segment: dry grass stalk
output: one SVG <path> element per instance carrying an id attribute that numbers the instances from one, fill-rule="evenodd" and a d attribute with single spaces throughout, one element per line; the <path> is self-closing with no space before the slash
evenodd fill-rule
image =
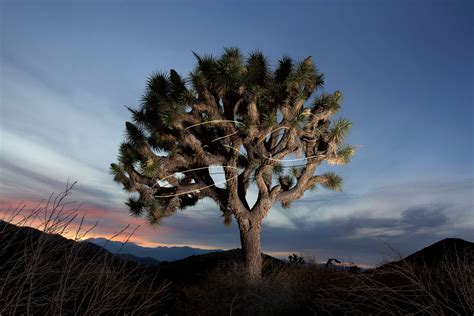
<path id="1" fill-rule="evenodd" d="M 78 219 L 77 212 L 79 206 L 72 202 L 67 201 L 74 184 L 67 186 L 64 192 L 51 195 L 49 199 L 40 203 L 31 211 L 27 213 L 24 206 L 8 210 L 3 216 L 0 228 L 0 315 L 37 314 L 59 315 L 68 314 L 94 315 L 113 314 L 157 314 L 168 298 L 168 285 L 156 279 L 157 275 L 137 265 L 126 263 L 88 243 L 77 243 L 87 236 L 91 229 L 84 230 L 84 218 Z M 74 237 L 74 241 L 66 241 L 55 234 L 67 234 Z M 35 226 L 41 233 L 33 229 L 13 227 L 9 224 L 20 226 Z M 73 224 L 78 221 L 78 227 L 73 230 Z"/>

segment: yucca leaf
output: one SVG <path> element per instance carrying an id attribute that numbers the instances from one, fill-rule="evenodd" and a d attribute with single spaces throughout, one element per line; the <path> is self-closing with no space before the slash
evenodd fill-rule
<path id="1" fill-rule="evenodd" d="M 138 217 L 142 215 L 144 206 L 140 200 L 132 197 L 131 197 L 124 203 L 129 207 L 129 211 L 132 216 Z"/>
<path id="2" fill-rule="evenodd" d="M 167 73 L 163 72 L 153 72 L 148 79 L 147 86 L 147 90 L 161 96 L 166 97 L 168 94 L 170 86 L 169 77 Z"/>
<path id="3" fill-rule="evenodd" d="M 277 164 L 273 166 L 273 173 L 277 175 L 280 175 L 283 171 L 283 165 L 281 163 L 277 163 Z"/>
<path id="4" fill-rule="evenodd" d="M 327 160 L 330 165 L 343 165 L 348 164 L 351 160 L 355 153 L 355 147 L 350 145 L 343 145 L 337 148 L 335 157 L 331 158 Z"/>
<path id="5" fill-rule="evenodd" d="M 292 168 L 291 166 L 290 173 L 293 177 L 298 178 L 300 177 L 302 173 L 302 169 L 304 168 L 300 167 L 297 167 L 293 166 Z"/>
<path id="6" fill-rule="evenodd" d="M 278 67 L 275 71 L 274 77 L 276 82 L 280 84 L 283 84 L 288 79 L 291 74 L 293 70 L 293 62 L 291 58 L 287 56 L 283 56 L 279 61 L 279 63 Z"/>
<path id="7" fill-rule="evenodd" d="M 110 172 L 114 177 L 114 181 L 118 183 L 125 184 L 128 180 L 123 170 L 118 164 L 112 163 L 109 170 Z"/>
<path id="8" fill-rule="evenodd" d="M 320 182 L 322 186 L 328 189 L 336 191 L 341 191 L 342 187 L 342 178 L 333 172 L 328 172 L 324 174 L 323 175 L 324 179 Z"/>
<path id="9" fill-rule="evenodd" d="M 316 107 L 316 109 L 327 111 L 336 112 L 340 110 L 342 100 L 342 96 L 341 92 L 337 90 L 332 94 L 323 94 L 317 97 L 313 102 L 314 107 Z"/>
<path id="10" fill-rule="evenodd" d="M 185 105 L 190 105 L 195 104 L 193 103 L 197 101 L 197 92 L 191 89 L 189 90 L 187 89 L 182 93 L 178 99 L 180 103 L 187 104 Z"/>
<path id="11" fill-rule="evenodd" d="M 314 128 L 314 134 L 316 138 L 318 138 L 322 136 L 326 133 L 326 130 L 323 125 L 321 125 L 317 124 L 319 125 Z"/>
<path id="12" fill-rule="evenodd" d="M 247 59 L 246 66 L 246 71 L 245 76 L 246 84 L 251 87 L 256 86 L 265 86 L 267 82 L 269 77 L 268 64 L 266 57 L 264 56 L 262 52 L 257 50 L 251 53 Z"/>
<path id="13" fill-rule="evenodd" d="M 194 52 L 193 53 L 196 58 L 198 62 L 198 65 L 197 70 L 199 70 L 204 75 L 209 77 L 208 78 L 209 80 L 212 75 L 212 73 L 215 72 L 217 64 L 217 60 L 214 56 L 210 54 L 207 54 L 201 55 Z"/>
<path id="14" fill-rule="evenodd" d="M 239 49 L 235 48 L 225 48 L 223 53 L 221 57 L 217 62 L 217 71 L 213 79 L 221 91 L 225 93 L 230 92 L 237 92 L 237 90 L 240 86 L 242 81 L 242 77 L 244 68 L 243 63 L 243 57 Z"/>
<path id="15" fill-rule="evenodd" d="M 304 127 L 309 121 L 311 117 L 311 113 L 310 109 L 306 108 L 302 108 L 298 111 L 291 110 L 292 112 L 292 117 L 289 121 L 290 124 L 294 127 L 300 129 L 304 128 Z"/>
<path id="16" fill-rule="evenodd" d="M 172 100 L 177 101 L 179 100 L 181 96 L 186 90 L 185 82 L 177 72 L 173 69 L 171 69 L 170 72 L 169 79 L 170 83 L 170 87 L 169 96 L 170 96 Z"/>
<path id="17" fill-rule="evenodd" d="M 170 102 L 172 103 L 167 103 L 162 105 L 160 109 L 160 119 L 162 124 L 166 127 L 170 129 L 173 129 L 175 123 L 179 121 L 179 120 L 182 116 L 184 112 L 184 105 L 176 102 Z"/>
<path id="18" fill-rule="evenodd" d="M 348 134 L 352 126 L 352 124 L 350 120 L 342 118 L 340 118 L 334 122 L 333 126 L 330 131 L 329 134 L 330 139 L 336 143 L 337 144 L 339 144 L 343 142 L 345 138 Z"/>
<path id="19" fill-rule="evenodd" d="M 288 87 L 301 91 L 305 90 L 306 92 L 311 93 L 315 89 L 324 85 L 323 74 L 319 74 L 312 60 L 311 55 L 305 59 L 297 64 L 294 71 L 292 73 L 287 82 Z M 305 96 L 308 97 L 309 93 Z"/>
<path id="20" fill-rule="evenodd" d="M 121 144 L 119 150 L 118 161 L 123 165 L 127 167 L 129 167 L 133 166 L 135 162 L 139 161 L 139 159 L 138 154 L 133 146 L 129 143 L 126 142 Z"/>
<path id="21" fill-rule="evenodd" d="M 215 79 L 218 69 L 218 62 L 216 58 L 212 55 L 208 54 L 200 55 L 194 52 L 193 53 L 198 62 L 196 68 L 192 71 L 190 75 L 190 79 L 192 83 L 194 88 L 199 91 L 202 91 L 202 89 L 214 90 L 215 86 Z"/>
<path id="22" fill-rule="evenodd" d="M 277 124 L 278 123 L 277 118 L 277 116 L 275 112 L 262 112 L 261 115 L 262 124 L 264 128 L 269 128 Z"/>
<path id="23" fill-rule="evenodd" d="M 243 133 L 244 135 L 248 134 L 253 125 L 255 125 L 255 123 L 247 116 L 245 116 L 243 120 L 240 122 L 243 124 L 239 124 L 238 127 L 239 131 Z"/>
<path id="24" fill-rule="evenodd" d="M 129 143 L 134 146 L 140 146 L 144 143 L 146 136 L 144 130 L 130 122 L 126 122 L 126 138 Z"/>
<path id="25" fill-rule="evenodd" d="M 151 157 L 149 157 L 140 162 L 140 170 L 143 175 L 149 177 L 153 177 L 157 176 L 158 170 L 159 170 L 157 161 Z"/>

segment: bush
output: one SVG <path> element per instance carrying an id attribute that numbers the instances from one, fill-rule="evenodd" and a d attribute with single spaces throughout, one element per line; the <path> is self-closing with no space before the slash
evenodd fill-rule
<path id="1" fill-rule="evenodd" d="M 207 278 L 200 283 L 192 286 L 184 285 L 179 288 L 177 302 L 173 314 L 224 315 L 363 315 L 367 314 L 398 315 L 472 315 L 474 298 L 473 267 L 467 257 L 460 256 L 454 261 L 445 260 L 442 264 L 435 267 L 427 267 L 405 262 L 397 265 L 388 265 L 364 272 L 356 267 L 346 270 L 338 270 L 289 264 L 274 266 L 264 265 L 264 273 L 262 283 L 256 286 L 248 287 L 242 281 L 242 262 L 237 262 L 220 266 L 208 274 Z"/>
<path id="2" fill-rule="evenodd" d="M 67 209 L 70 204 L 65 200 L 73 186 L 67 186 L 65 191 L 40 204 L 24 217 L 24 208 L 11 209 L 3 215 L 4 222 L 0 221 L 0 315 L 40 314 L 49 315 L 72 314 L 92 315 L 113 314 L 157 314 L 168 297 L 167 284 L 157 280 L 157 275 L 138 265 L 124 262 L 97 246 L 87 243 L 76 242 L 84 238 L 88 231 L 83 232 L 80 224 L 75 233 L 75 241 L 65 239 L 55 234 L 69 231 L 72 222 L 77 218 L 77 208 Z M 20 228 L 14 225 L 31 225 L 35 223 L 40 230 L 24 227 Z"/>
<path id="3" fill-rule="evenodd" d="M 249 287 L 242 280 L 242 274 L 243 262 L 236 262 L 222 265 L 208 274 L 207 278 L 200 283 L 191 287 L 186 285 L 179 288 L 180 294 L 177 299 L 177 304 L 173 314 L 184 315 L 193 313 L 200 315 L 314 315 L 315 306 L 314 302 L 314 288 L 321 286 L 329 279 L 328 274 L 333 274 L 333 271 L 316 269 L 304 266 L 273 264 L 264 260 L 262 283 Z"/>
<path id="4" fill-rule="evenodd" d="M 290 256 L 288 256 L 288 259 L 290 264 L 299 265 L 304 265 L 305 263 L 305 261 L 303 257 L 298 255 L 294 253 Z"/>
<path id="5" fill-rule="evenodd" d="M 343 272 L 326 287 L 316 289 L 316 297 L 315 302 L 320 308 L 319 314 L 333 314 L 356 315 L 366 314 L 417 315 L 472 315 L 474 311 L 474 268 L 472 264 L 472 253 L 462 253 L 455 257 L 446 257 L 436 265 L 428 266 L 411 262 L 401 261 L 395 264 L 388 264 L 374 270 L 363 273 L 357 273 Z"/>

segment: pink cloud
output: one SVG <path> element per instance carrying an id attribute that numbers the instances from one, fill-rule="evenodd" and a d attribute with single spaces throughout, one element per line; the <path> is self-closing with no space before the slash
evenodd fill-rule
<path id="1" fill-rule="evenodd" d="M 45 220 L 52 215 L 49 220 L 50 230 L 55 233 L 59 233 L 67 238 L 74 239 L 79 236 L 80 239 L 103 237 L 108 239 L 113 238 L 117 241 L 123 241 L 128 240 L 137 244 L 150 247 L 152 246 L 169 245 L 154 241 L 161 238 L 159 237 L 175 232 L 173 228 L 160 225 L 160 229 L 154 229 L 148 225 L 145 219 L 130 216 L 124 209 L 106 209 L 73 203 L 64 205 L 63 209 L 53 207 L 53 203 L 47 205 L 47 201 L 21 200 L 8 200 L 4 199 L 0 201 L 0 219 L 16 225 L 33 227 L 41 230 L 45 230 Z M 62 227 L 65 225 L 60 221 L 69 222 L 66 227 Z"/>

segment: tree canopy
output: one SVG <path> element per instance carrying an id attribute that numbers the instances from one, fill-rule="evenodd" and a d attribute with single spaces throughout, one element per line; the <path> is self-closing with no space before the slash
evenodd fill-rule
<path id="1" fill-rule="evenodd" d="M 341 190 L 342 179 L 333 172 L 315 174 L 316 168 L 325 161 L 332 166 L 350 162 L 356 147 L 343 143 L 352 123 L 344 118 L 331 119 L 341 108 L 342 95 L 339 90 L 332 93 L 320 93 L 325 80 L 309 56 L 298 63 L 285 55 L 273 69 L 261 51 L 255 51 L 245 56 L 236 48 L 226 48 L 221 56 L 194 54 L 198 63 L 185 79 L 175 71 L 153 73 L 149 78 L 139 108 L 129 108 L 133 122 L 126 122 L 126 137 L 119 150 L 118 162 L 110 165 L 115 181 L 121 183 L 126 191 L 133 193 L 126 203 L 134 216 L 145 214 L 151 223 L 155 223 L 179 210 L 194 206 L 201 198 L 211 198 L 219 207 L 227 224 L 234 215 L 240 226 L 248 218 L 261 221 L 274 202 L 280 202 L 283 207 L 289 207 L 291 202 L 318 185 L 335 190 Z M 225 188 L 217 187 L 209 166 L 222 166 L 225 179 Z M 254 205 L 250 205 L 245 197 L 252 182 L 258 189 L 258 197 Z M 298 161 L 289 166 L 288 161 Z"/>

